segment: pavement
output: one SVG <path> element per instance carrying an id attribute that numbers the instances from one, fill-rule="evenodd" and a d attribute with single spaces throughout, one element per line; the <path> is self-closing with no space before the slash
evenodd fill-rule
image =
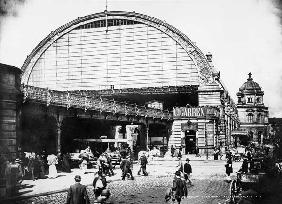
<path id="1" fill-rule="evenodd" d="M 87 170 L 85 174 L 79 169 L 76 169 L 72 169 L 71 173 L 58 172 L 58 178 L 52 179 L 39 179 L 34 181 L 32 180 L 25 180 L 22 182 L 17 194 L 8 198 L 5 198 L 5 200 L 16 200 L 30 197 L 34 197 L 43 195 L 47 195 L 66 191 L 70 185 L 74 184 L 74 175 L 81 175 L 81 183 L 85 185 L 92 185 L 95 173 L 99 170 L 94 168 Z M 185 162 L 186 158 L 190 158 L 190 162 L 191 166 L 196 165 L 201 167 L 197 168 L 197 172 L 193 172 L 193 177 L 200 179 L 206 179 L 211 176 L 215 177 L 218 176 L 222 179 L 225 174 L 225 167 L 224 169 L 225 160 L 213 160 L 213 157 L 206 158 L 206 156 L 198 157 L 194 155 L 183 155 L 182 162 Z M 153 160 L 149 160 L 147 167 L 150 176 L 163 176 L 172 175 L 179 167 L 179 161 L 175 158 L 166 158 L 154 157 Z M 115 169 L 115 176 L 107 177 L 107 181 L 111 182 L 121 180 L 121 172 L 119 168 Z M 134 162 L 133 171 L 133 175 L 137 175 L 137 171 L 139 170 L 139 164 L 136 162 Z M 233 162 L 234 173 L 238 170 L 241 164 L 240 162 Z M 206 167 L 208 167 L 208 173 Z"/>

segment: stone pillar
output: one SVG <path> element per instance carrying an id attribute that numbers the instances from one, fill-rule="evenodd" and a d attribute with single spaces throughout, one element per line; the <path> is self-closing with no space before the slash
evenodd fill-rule
<path id="1" fill-rule="evenodd" d="M 56 119 L 56 125 L 57 129 L 56 132 L 57 130 L 56 141 L 56 147 L 57 153 L 60 153 L 61 151 L 61 139 L 62 125 L 63 119 L 64 119 L 62 114 L 58 113 L 57 112 Z"/>
<path id="2" fill-rule="evenodd" d="M 115 128 L 114 133 L 115 131 L 115 140 L 121 139 L 119 136 L 119 129 L 122 127 L 118 126 L 113 127 Z M 116 143 L 114 145 L 116 149 L 118 146 L 118 142 L 114 142 Z"/>
<path id="3" fill-rule="evenodd" d="M 19 104 L 21 101 L 20 82 L 20 78 L 21 70 L 15 67 L 3 64 L 0 63 L 0 155 L 12 160 L 16 158 L 17 150 L 17 133 Z"/>

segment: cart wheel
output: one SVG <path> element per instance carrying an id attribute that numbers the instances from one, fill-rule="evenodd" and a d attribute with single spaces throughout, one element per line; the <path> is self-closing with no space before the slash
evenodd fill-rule
<path id="1" fill-rule="evenodd" d="M 231 181 L 229 192 L 230 190 L 230 199 L 229 199 L 231 204 L 237 203 L 236 202 L 236 196 L 238 195 L 237 188 L 237 182 L 236 180 L 232 180 L 232 183 Z"/>

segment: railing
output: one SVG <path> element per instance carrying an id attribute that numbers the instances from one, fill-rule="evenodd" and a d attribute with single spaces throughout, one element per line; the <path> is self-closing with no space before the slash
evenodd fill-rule
<path id="1" fill-rule="evenodd" d="M 108 112 L 113 114 L 126 115 L 131 115 L 136 116 L 153 118 L 155 119 L 170 120 L 173 118 L 172 113 L 167 110 L 160 110 L 156 109 L 148 108 L 144 106 L 139 106 L 135 104 L 129 104 L 124 102 L 120 102 L 113 100 L 106 99 L 101 97 L 85 95 L 83 92 L 79 93 L 64 91 L 51 90 L 43 88 L 36 87 L 25 85 L 21 87 L 24 97 L 24 102 L 28 99 L 37 101 L 41 103 L 46 103 L 47 106 L 52 105 L 65 107 L 68 109 L 72 107 L 75 108 L 87 110 L 93 110 L 103 112 Z"/>

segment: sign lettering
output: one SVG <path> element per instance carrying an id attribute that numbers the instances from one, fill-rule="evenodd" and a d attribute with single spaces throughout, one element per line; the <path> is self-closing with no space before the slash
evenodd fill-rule
<path id="1" fill-rule="evenodd" d="M 220 114 L 218 109 L 213 107 L 194 107 L 190 108 L 186 107 L 175 107 L 173 110 L 173 116 L 176 117 L 203 117 L 208 116 L 219 117 Z"/>

